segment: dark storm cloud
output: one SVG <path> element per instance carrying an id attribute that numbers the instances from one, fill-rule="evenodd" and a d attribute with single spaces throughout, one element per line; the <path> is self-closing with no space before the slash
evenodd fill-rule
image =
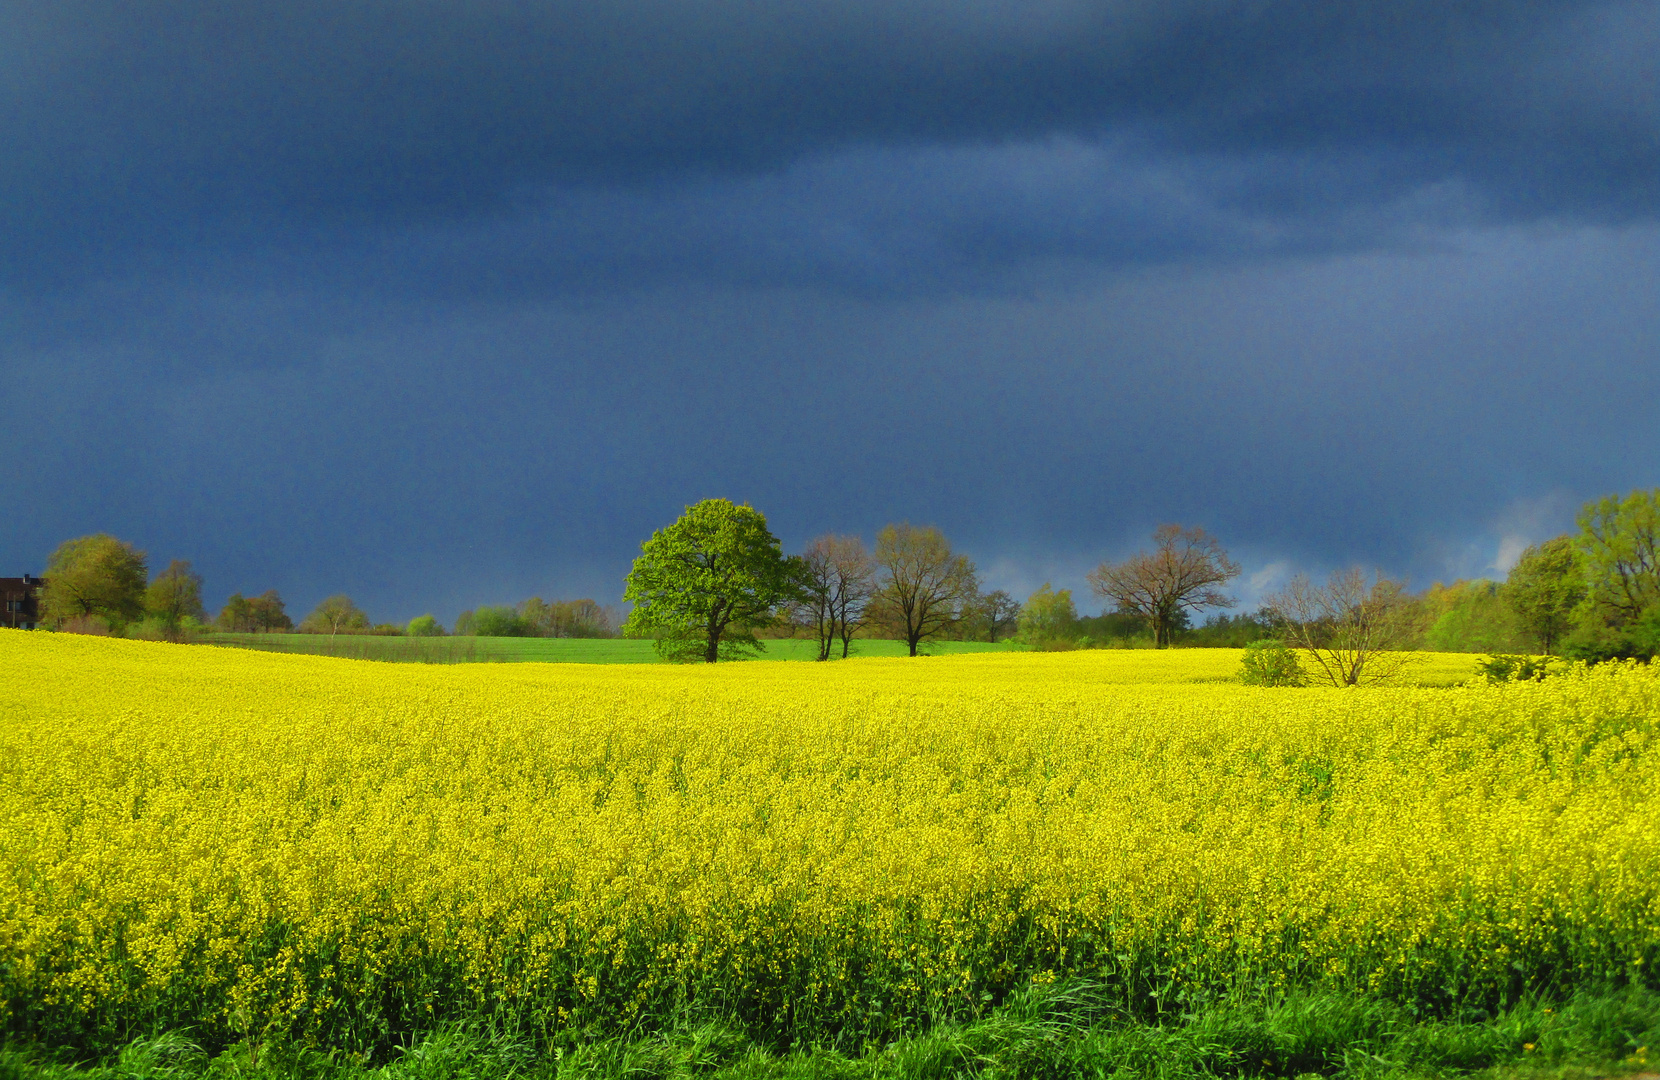
<path id="1" fill-rule="evenodd" d="M 624 0 L 590 2 L 16 2 L 0 5 L 0 379 L 14 408 L 0 452 L 0 503 L 30 508 L 0 532 L 0 572 L 39 571 L 56 542 L 100 529 L 199 564 L 213 596 L 277 586 L 299 609 L 343 589 L 386 618 L 549 594 L 615 598 L 637 542 L 700 496 L 753 500 L 792 547 L 825 529 L 871 533 L 889 519 L 936 523 L 980 561 L 994 587 L 1073 586 L 1099 557 L 1128 553 L 1162 520 L 1205 524 L 1247 562 L 1256 591 L 1284 570 L 1362 562 L 1428 579 L 1497 570 L 1527 543 L 1560 529 L 1583 498 L 1657 482 L 1660 5 L 1643 2 L 1084 2 L 1080 0 Z"/>
<path id="2" fill-rule="evenodd" d="M 1501 555 L 1566 528 L 1584 498 L 1657 483 L 1660 228 L 1503 231 L 1485 233 L 1438 254 L 1367 254 L 1251 265 L 1161 266 L 1029 296 L 871 298 L 824 290 L 682 287 L 460 309 L 385 304 L 368 313 L 312 295 L 177 293 L 137 316 L 132 295 L 104 294 L 125 316 L 104 332 L 12 349 L 6 389 L 26 403 L 0 456 L 0 503 L 36 508 L 0 536 L 0 564 L 35 571 L 62 538 L 108 528 L 165 558 L 192 557 L 214 596 L 277 587 L 300 609 L 345 590 L 383 619 L 553 594 L 616 599 L 637 543 L 695 499 L 716 494 L 754 502 L 792 550 L 823 530 L 872 533 L 889 519 L 936 523 L 983 566 L 990 584 L 1025 594 L 1046 580 L 1082 591 L 1084 569 L 1135 549 L 1161 520 L 1204 524 L 1253 572 L 1362 563 L 1429 581 L 1496 572 Z"/>
<path id="3" fill-rule="evenodd" d="M 1389 3 L 917 2 L 317 3 L 175 2 L 145 5 L 56 1 L 12 5 L 0 65 L 1 243 L 13 283 L 118 272 L 136 249 L 175 251 L 312 237 L 325 249 L 341 243 L 338 231 L 568 216 L 607 196 L 638 201 L 621 218 L 675 217 L 707 184 L 791 167 L 831 168 L 861 147 L 924 148 L 915 183 L 945 183 L 926 147 L 1082 144 L 1123 147 L 1180 175 L 1208 171 L 1207 195 L 1239 214 L 1288 222 L 1395 204 L 1421 190 L 1456 187 L 1477 211 L 1503 218 L 1561 217 L 1615 222 L 1652 215 L 1660 198 L 1655 56 L 1660 54 L 1660 14 L 1652 3 Z M 1085 258 L 1111 258 L 1124 240 L 1091 240 L 1118 219 L 1073 219 L 1063 199 L 1057 221 L 1017 220 L 1001 248 L 1013 256 L 1060 230 Z M 800 239 L 786 219 L 762 245 Z M 604 231 L 606 206 L 577 230 Z M 754 252 L 739 242 L 726 253 L 740 264 Z"/>

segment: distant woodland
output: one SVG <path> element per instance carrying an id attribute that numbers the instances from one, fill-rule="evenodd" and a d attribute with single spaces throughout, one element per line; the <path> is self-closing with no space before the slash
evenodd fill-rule
<path id="1" fill-rule="evenodd" d="M 475 607 L 446 627 L 429 614 L 400 625 L 375 622 L 346 595 L 329 596 L 296 623 L 277 591 L 232 596 L 216 614 L 203 609 L 201 579 L 188 561 L 174 560 L 152 575 L 146 553 L 106 533 L 71 539 L 53 551 L 38 587 L 39 629 L 183 641 L 223 634 L 282 633 L 505 637 L 651 637 L 667 658 L 712 660 L 740 656 L 767 638 L 818 638 L 820 660 L 847 655 L 854 639 L 883 638 L 908 642 L 914 655 L 926 641 L 1016 641 L 1031 649 L 1243 647 L 1281 637 L 1310 646 L 1359 618 L 1374 648 L 1498 654 L 1559 655 L 1578 660 L 1651 659 L 1660 651 L 1660 489 L 1598 499 L 1581 509 L 1577 530 L 1530 547 L 1502 580 L 1455 580 L 1415 592 L 1384 574 L 1353 568 L 1319 584 L 1300 574 L 1253 612 L 1239 613 L 1225 586 L 1241 572 L 1217 539 L 1200 528 L 1166 524 L 1153 533 L 1151 547 L 1122 562 L 1105 562 L 1089 575 L 1091 599 L 1104 603 L 1102 615 L 1079 615 L 1072 592 L 1047 585 L 1024 599 L 981 587 L 976 565 L 934 528 L 890 523 L 870 549 L 859 536 L 816 537 L 800 554 L 785 554 L 759 511 L 723 500 L 704 500 L 645 542 L 625 585 L 629 612 L 585 598 Z"/>

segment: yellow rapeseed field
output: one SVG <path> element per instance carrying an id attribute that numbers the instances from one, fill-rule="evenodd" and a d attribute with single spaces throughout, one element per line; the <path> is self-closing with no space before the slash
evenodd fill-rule
<path id="1" fill-rule="evenodd" d="M 70 1042 L 187 1025 L 202 1038 L 294 1037 L 365 1046 L 458 1018 L 503 1014 L 538 1031 L 618 1029 L 689 1003 L 730 1011 L 779 1036 L 882 1035 L 937 1014 L 968 1012 L 1024 983 L 1086 973 L 1118 987 L 1129 1005 L 1314 983 L 1438 999 L 1606 977 L 1653 977 L 1660 955 L 1660 678 L 1652 670 L 1603 668 L 1529 685 L 1281 691 L 1234 685 L 1238 651 L 1096 652 L 703 667 L 536 665 L 421 667 L 0 630 L 0 1028 Z"/>

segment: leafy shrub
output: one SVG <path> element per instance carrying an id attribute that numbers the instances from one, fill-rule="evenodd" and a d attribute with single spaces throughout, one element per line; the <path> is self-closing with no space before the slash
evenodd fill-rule
<path id="1" fill-rule="evenodd" d="M 1594 664 L 1610 660 L 1652 660 L 1660 651 L 1660 603 L 1647 609 L 1636 619 L 1623 625 L 1612 625 L 1594 616 L 1585 619 L 1570 634 L 1563 644 L 1563 652 L 1566 657 Z"/>
<path id="2" fill-rule="evenodd" d="M 1019 616 L 1019 636 L 1032 651 L 1066 651 L 1076 647 L 1077 612 L 1069 590 L 1054 590 L 1047 582 L 1026 601 Z"/>
<path id="3" fill-rule="evenodd" d="M 406 628 L 406 633 L 411 637 L 445 636 L 445 629 L 431 613 L 416 617 L 409 622 Z"/>
<path id="4" fill-rule="evenodd" d="M 1488 659 L 1477 663 L 1476 671 L 1491 683 L 1540 680 L 1553 673 L 1550 668 L 1551 658 L 1503 654 L 1495 654 Z"/>
<path id="5" fill-rule="evenodd" d="M 1240 678 L 1246 685 L 1275 687 L 1306 686 L 1307 677 L 1295 652 L 1279 639 L 1268 638 L 1255 641 L 1246 646 Z"/>
<path id="6" fill-rule="evenodd" d="M 475 636 L 488 637 L 517 637 L 534 636 L 532 627 L 514 608 L 505 606 L 482 606 L 472 613 L 470 633 Z"/>

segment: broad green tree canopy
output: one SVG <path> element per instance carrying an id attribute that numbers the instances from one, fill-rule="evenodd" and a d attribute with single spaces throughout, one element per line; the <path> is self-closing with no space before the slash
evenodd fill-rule
<path id="1" fill-rule="evenodd" d="M 96 616 L 118 625 L 140 618 L 143 614 L 148 575 L 145 553 L 108 534 L 99 533 L 63 542 L 51 555 L 46 569 L 44 593 L 44 621 L 49 625 L 60 625 L 66 620 Z"/>
<path id="2" fill-rule="evenodd" d="M 1022 605 L 1019 620 L 1019 633 L 1029 646 L 1037 647 L 1046 643 L 1067 638 L 1075 633 L 1077 614 L 1070 590 L 1053 590 L 1050 583 L 1046 583 Z"/>
<path id="3" fill-rule="evenodd" d="M 659 655 L 676 660 L 709 662 L 740 657 L 762 647 L 752 631 L 773 621 L 776 606 L 801 594 L 801 576 L 794 560 L 787 559 L 759 510 L 724 499 L 707 499 L 689 507 L 675 523 L 657 531 L 644 544 L 628 576 L 624 598 L 635 605 L 623 629 L 627 636 L 655 638 Z"/>
<path id="4" fill-rule="evenodd" d="M 1543 653 L 1552 653 L 1572 628 L 1574 611 L 1585 597 L 1584 576 L 1578 563 L 1572 537 L 1562 536 L 1528 548 L 1510 572 L 1501 594 L 1515 616 L 1522 630 Z"/>
<path id="5" fill-rule="evenodd" d="M 1660 600 L 1660 487 L 1651 491 L 1635 491 L 1623 499 L 1613 495 L 1587 505 L 1578 516 L 1581 530 L 1577 545 L 1585 565 L 1592 602 L 1622 620 L 1634 620 Z"/>
<path id="6" fill-rule="evenodd" d="M 1627 497 L 1610 496 L 1588 504 L 1579 515 L 1580 532 L 1575 545 L 1584 572 L 1587 595 L 1578 610 L 1578 625 L 1567 644 L 1568 655 L 1586 659 L 1625 657 L 1651 658 L 1660 653 L 1660 488 L 1634 491 Z"/>
<path id="7" fill-rule="evenodd" d="M 145 609 L 151 617 L 159 620 L 171 629 L 177 629 L 186 618 L 201 620 L 206 617 L 201 600 L 202 577 L 193 571 L 191 564 L 184 560 L 174 560 L 149 584 L 145 597 Z"/>

